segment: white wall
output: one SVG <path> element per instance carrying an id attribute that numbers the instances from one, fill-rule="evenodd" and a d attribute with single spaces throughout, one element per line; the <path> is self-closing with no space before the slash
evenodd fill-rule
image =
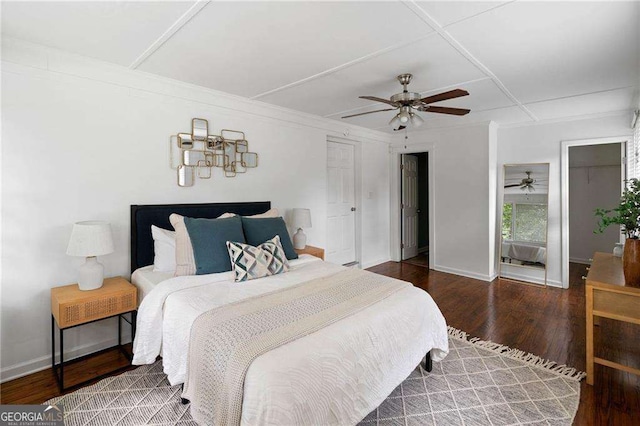
<path id="1" fill-rule="evenodd" d="M 615 244 L 621 240 L 620 226 L 610 226 L 602 234 L 594 234 L 598 221 L 594 214 L 596 208 L 612 209 L 619 204 L 622 183 L 621 168 L 621 144 L 608 144 L 604 145 L 569 147 L 569 257 L 572 262 L 588 263 L 596 251 L 603 252 L 611 252 Z"/>
<path id="2" fill-rule="evenodd" d="M 395 154 L 392 158 L 392 192 L 391 196 L 392 214 L 392 257 L 398 260 L 399 234 L 399 203 L 398 194 L 399 170 L 397 166 L 397 155 L 404 152 L 428 151 L 430 162 L 430 198 L 433 236 L 430 240 L 430 254 L 433 253 L 433 263 L 429 266 L 434 269 L 488 281 L 495 277 L 496 217 L 496 171 L 495 160 L 497 143 L 493 124 L 484 124 L 469 127 L 446 129 L 431 129 L 427 131 L 411 133 L 407 142 L 402 136 L 398 136 L 394 148 Z"/>
<path id="3" fill-rule="evenodd" d="M 313 228 L 305 230 L 310 245 L 324 246 L 326 237 L 326 135 L 344 135 L 362 142 L 362 262 L 366 267 L 389 259 L 389 188 L 388 135 L 228 95 L 37 46 L 5 39 L 2 54 L 2 241 L 1 360 L 3 380 L 50 365 L 50 288 L 75 282 L 81 260 L 64 255 L 73 222 L 92 219 L 112 222 L 116 252 L 100 258 L 107 276 L 129 276 L 129 204 L 218 202 L 267 200 L 284 212 L 293 207 L 306 207 L 312 210 Z M 224 128 L 245 131 L 251 150 L 259 153 L 260 166 L 234 178 L 224 178 L 218 169 L 211 180 L 197 180 L 192 188 L 178 188 L 175 171 L 169 168 L 168 145 L 169 135 L 189 131 L 192 117 L 209 119 L 211 133 Z M 64 334 L 69 357 L 114 344 L 116 332 L 114 319 L 74 329 Z"/>
<path id="4" fill-rule="evenodd" d="M 629 125 L 631 119 L 630 113 L 596 118 L 504 128 L 500 128 L 498 132 L 498 165 L 524 163 L 550 163 L 549 172 L 549 207 L 547 269 L 547 281 L 549 285 L 561 286 L 561 192 L 560 171 L 561 141 L 630 135 L 631 131 Z"/>

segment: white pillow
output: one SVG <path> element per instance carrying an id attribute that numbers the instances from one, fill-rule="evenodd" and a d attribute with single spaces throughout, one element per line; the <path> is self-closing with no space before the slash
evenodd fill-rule
<path id="1" fill-rule="evenodd" d="M 175 232 L 163 229 L 152 225 L 151 227 L 152 235 L 154 242 L 154 272 L 174 272 L 176 269 L 176 239 Z"/>

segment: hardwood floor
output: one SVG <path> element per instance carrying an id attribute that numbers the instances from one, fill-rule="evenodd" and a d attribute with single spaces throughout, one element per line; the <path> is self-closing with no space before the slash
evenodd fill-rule
<path id="1" fill-rule="evenodd" d="M 404 263 L 388 262 L 370 269 L 375 272 L 409 281 L 429 292 L 442 311 L 449 325 L 486 340 L 491 340 L 585 371 L 585 318 L 584 285 L 580 278 L 584 273 L 584 265 L 571 264 L 571 285 L 569 290 L 543 288 L 499 280 L 489 283 L 429 270 L 425 267 Z M 592 387 L 583 382 L 581 386 L 581 401 L 574 425 L 640 425 L 640 377 L 596 365 L 596 386 Z M 602 319 L 596 337 L 597 347 L 602 348 L 598 355 L 640 368 L 640 327 Z M 19 404 L 40 403 L 59 394 L 52 372 L 46 370 L 3 384 L 0 389 L 1 404 Z M 79 361 L 65 371 L 69 384 L 99 375 L 117 366 L 126 364 L 126 360 L 117 349 Z"/>
<path id="2" fill-rule="evenodd" d="M 490 340 L 540 356 L 585 371 L 585 313 L 584 284 L 580 277 L 585 274 L 584 265 L 571 264 L 570 288 L 566 290 L 554 288 L 544 288 L 502 280 L 495 280 L 490 283 L 438 272 L 405 263 L 388 262 L 370 269 L 371 271 L 409 281 L 415 285 L 428 291 L 440 308 L 449 325 L 485 340 Z M 587 385 L 583 380 L 581 387 L 581 400 L 574 425 L 640 425 L 640 377 L 596 365 L 595 387 Z M 640 326 L 602 319 L 596 337 L 597 355 L 609 359 L 640 368 Z"/>

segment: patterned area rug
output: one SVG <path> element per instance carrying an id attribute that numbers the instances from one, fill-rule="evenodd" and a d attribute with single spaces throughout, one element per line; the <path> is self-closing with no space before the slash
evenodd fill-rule
<path id="1" fill-rule="evenodd" d="M 571 425 L 579 403 L 580 388 L 579 381 L 584 377 L 583 373 L 498 344 L 468 337 L 466 333 L 449 327 L 450 352 L 443 362 L 433 363 L 433 372 L 427 373 L 420 366 L 376 409 L 361 422 L 362 426 L 409 425 Z M 49 400 L 44 404 L 63 404 L 65 409 L 65 423 L 69 426 L 92 425 L 195 425 L 187 406 L 180 404 L 181 386 L 170 386 L 160 361 L 104 380 L 66 395 Z"/>

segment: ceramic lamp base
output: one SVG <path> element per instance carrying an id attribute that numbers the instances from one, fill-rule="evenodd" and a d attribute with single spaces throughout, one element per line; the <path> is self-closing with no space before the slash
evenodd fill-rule
<path id="1" fill-rule="evenodd" d="M 294 248 L 297 249 L 304 249 L 306 246 L 307 237 L 306 236 L 301 228 L 298 228 L 297 232 L 294 234 L 293 239 Z"/>
<path id="2" fill-rule="evenodd" d="M 86 261 L 79 269 L 78 286 L 80 290 L 85 291 L 97 289 L 103 286 L 104 272 L 104 266 L 98 262 L 96 256 L 86 257 Z"/>

